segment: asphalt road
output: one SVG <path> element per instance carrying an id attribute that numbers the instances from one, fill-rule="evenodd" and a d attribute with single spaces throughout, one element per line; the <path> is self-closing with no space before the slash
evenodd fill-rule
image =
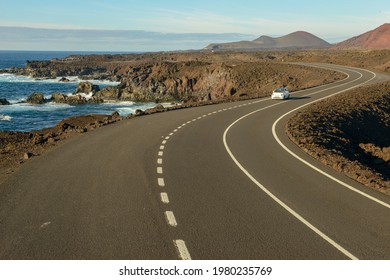
<path id="1" fill-rule="evenodd" d="M 289 101 L 261 99 L 194 108 L 141 117 L 107 126 L 72 139 L 52 151 L 28 161 L 8 180 L 0 185 L 0 259 L 356 259 L 390 259 L 390 198 L 367 188 L 313 160 L 288 140 L 284 132 L 285 124 L 296 108 L 353 87 L 387 78 L 365 70 L 331 65 L 321 65 L 346 72 L 349 78 L 332 84 L 294 93 Z M 327 174 L 320 173 L 315 167 Z"/>

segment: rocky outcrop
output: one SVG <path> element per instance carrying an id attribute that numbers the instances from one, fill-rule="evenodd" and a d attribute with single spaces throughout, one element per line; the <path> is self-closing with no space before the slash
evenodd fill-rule
<path id="1" fill-rule="evenodd" d="M 67 78 L 65 77 L 63 77 L 58 81 L 66 83 L 71 81 Z"/>
<path id="2" fill-rule="evenodd" d="M 47 101 L 42 93 L 38 93 L 34 92 L 27 98 L 26 102 L 30 104 L 43 104 L 47 102 Z"/>
<path id="3" fill-rule="evenodd" d="M 73 60 L 61 59 L 54 59 L 50 61 L 27 61 L 26 67 L 22 69 L 13 69 L 17 74 L 29 76 L 37 78 L 51 78 L 71 76 L 78 76 L 82 79 L 101 79 L 116 80 L 115 75 L 110 74 L 113 73 L 106 68 L 112 69 L 109 62 L 107 66 L 106 64 L 99 59 L 95 57 L 89 63 L 85 63 L 78 58 Z"/>
<path id="4" fill-rule="evenodd" d="M 324 70 L 314 70 L 306 67 L 295 65 L 284 65 L 276 63 L 247 62 L 227 63 L 213 63 L 194 61 L 188 61 L 184 63 L 174 62 L 163 62 L 152 64 L 146 64 L 129 69 L 122 79 L 117 89 L 110 88 L 97 93 L 103 96 L 108 96 L 128 100 L 145 102 L 156 101 L 182 101 L 186 102 L 225 99 L 239 99 L 243 97 L 257 97 L 268 96 L 277 85 L 287 84 L 291 91 L 333 81 L 342 78 L 342 74 Z"/>
<path id="5" fill-rule="evenodd" d="M 244 97 L 248 98 L 268 96 L 273 89 L 281 84 L 286 84 L 291 91 L 334 81 L 341 78 L 342 74 L 330 71 L 305 67 L 297 65 L 285 65 L 277 63 L 251 62 L 226 62 L 214 63 L 203 61 L 184 61 L 186 62 L 166 61 L 157 61 L 153 63 L 142 63 L 132 67 L 128 66 L 117 87 L 111 86 L 101 89 L 89 82 L 80 82 L 72 96 L 53 94 L 52 101 L 60 103 L 76 104 L 99 103 L 105 100 L 125 100 L 139 102 L 194 102 L 225 99 L 234 100 Z M 78 94 L 89 94 L 92 98 L 88 99 Z"/>
<path id="6" fill-rule="evenodd" d="M 80 82 L 73 94 L 64 94 L 57 92 L 53 93 L 49 99 L 45 99 L 44 95 L 41 93 L 33 93 L 27 98 L 26 102 L 32 104 L 44 104 L 50 102 L 58 103 L 63 104 L 69 104 L 73 105 L 80 104 L 99 104 L 104 102 L 104 99 L 99 95 L 94 94 L 100 90 L 99 86 L 93 84 L 89 82 Z"/>
<path id="7" fill-rule="evenodd" d="M 73 56 L 62 59 L 54 59 L 50 61 L 29 61 L 23 70 L 23 74 L 42 78 L 76 76 L 93 76 L 97 79 L 107 79 L 120 82 L 119 86 L 101 89 L 89 83 L 81 83 L 74 93 L 92 93 L 100 99 L 113 100 L 126 100 L 140 102 L 181 101 L 187 102 L 226 99 L 239 99 L 243 97 L 257 97 L 268 96 L 273 89 L 281 84 L 286 84 L 291 91 L 334 81 L 341 78 L 341 74 L 330 71 L 316 69 L 295 65 L 288 65 L 280 63 L 282 55 L 278 53 L 220 53 L 200 52 L 198 53 L 169 53 L 134 55 L 107 55 Z"/>
<path id="8" fill-rule="evenodd" d="M 88 102 L 86 98 L 80 95 L 70 95 L 66 97 L 66 100 L 65 98 L 67 104 L 73 104 L 71 105 L 82 104 L 87 104 Z"/>
<path id="9" fill-rule="evenodd" d="M 75 94 L 69 95 L 58 93 L 53 93 L 50 100 L 51 102 L 69 104 L 99 104 L 104 102 L 105 101 L 101 98 L 97 96 L 93 96 L 89 98 L 86 97 L 79 94 Z"/>
<path id="10" fill-rule="evenodd" d="M 51 101 L 57 103 L 61 103 L 66 104 L 67 102 L 67 96 L 63 94 L 59 93 L 53 93 L 51 97 Z"/>
<path id="11" fill-rule="evenodd" d="M 377 189 L 390 195 L 390 133 L 390 82 L 377 85 L 362 87 L 312 105 L 301 111 L 288 122 L 287 133 L 293 141 L 311 155 L 323 163 L 332 167 L 337 170 L 366 185 Z"/>
<path id="12" fill-rule="evenodd" d="M 122 94 L 119 88 L 111 86 L 108 86 L 97 92 L 96 92 L 95 96 L 105 100 L 117 100 L 121 99 Z"/>
<path id="13" fill-rule="evenodd" d="M 0 98 L 0 105 L 10 105 L 10 103 L 7 99 L 3 98 Z"/>
<path id="14" fill-rule="evenodd" d="M 80 82 L 74 92 L 74 94 L 81 93 L 95 93 L 99 91 L 100 89 L 98 85 L 95 85 L 90 82 Z"/>

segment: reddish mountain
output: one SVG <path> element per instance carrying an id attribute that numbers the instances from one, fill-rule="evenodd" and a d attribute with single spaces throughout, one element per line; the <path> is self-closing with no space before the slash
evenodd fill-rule
<path id="1" fill-rule="evenodd" d="M 337 44 L 332 47 L 332 49 L 385 49 L 390 48 L 390 24 L 386 23 L 375 29 Z"/>
<path id="2" fill-rule="evenodd" d="M 327 42 L 316 36 L 310 33 L 303 31 L 299 31 L 280 37 L 274 38 L 267 36 L 262 36 L 252 41 L 246 41 L 226 43 L 214 44 L 209 45 L 204 49 L 215 50 L 262 50 L 285 49 L 318 49 L 329 48 L 331 45 Z"/>

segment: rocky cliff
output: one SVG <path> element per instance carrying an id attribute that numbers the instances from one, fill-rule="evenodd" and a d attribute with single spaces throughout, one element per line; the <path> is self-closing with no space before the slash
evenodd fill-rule
<path id="1" fill-rule="evenodd" d="M 330 71 L 277 62 L 275 57 L 267 53 L 249 55 L 238 53 L 227 54 L 197 53 L 190 53 L 166 54 L 127 55 L 111 55 L 73 56 L 63 59 L 57 59 L 50 61 L 30 61 L 24 69 L 19 69 L 16 73 L 41 78 L 49 78 L 71 76 L 78 76 L 82 78 L 107 79 L 120 82 L 119 86 L 106 88 L 94 91 L 94 98 L 108 100 L 127 100 L 144 102 L 157 101 L 200 101 L 226 99 L 235 99 L 268 96 L 275 87 L 285 84 L 293 91 L 299 89 L 310 87 L 340 79 L 343 75 Z M 61 96 L 55 96 L 57 100 L 62 100 Z M 84 92 L 89 93 L 90 89 Z"/>

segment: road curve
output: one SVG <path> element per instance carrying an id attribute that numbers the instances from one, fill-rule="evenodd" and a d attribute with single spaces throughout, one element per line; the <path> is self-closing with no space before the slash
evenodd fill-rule
<path id="1" fill-rule="evenodd" d="M 332 65 L 316 65 L 312 66 L 329 68 L 347 73 L 349 78 L 332 84 L 297 92 L 287 101 L 275 101 L 268 98 L 180 110 L 123 121 L 74 138 L 52 151 L 25 163 L 15 175 L 0 185 L 0 259 L 274 259 L 390 259 L 390 247 L 390 198 L 367 188 L 315 161 L 290 142 L 284 132 L 285 123 L 296 108 L 365 83 L 380 80 L 375 74 L 365 70 Z"/>

